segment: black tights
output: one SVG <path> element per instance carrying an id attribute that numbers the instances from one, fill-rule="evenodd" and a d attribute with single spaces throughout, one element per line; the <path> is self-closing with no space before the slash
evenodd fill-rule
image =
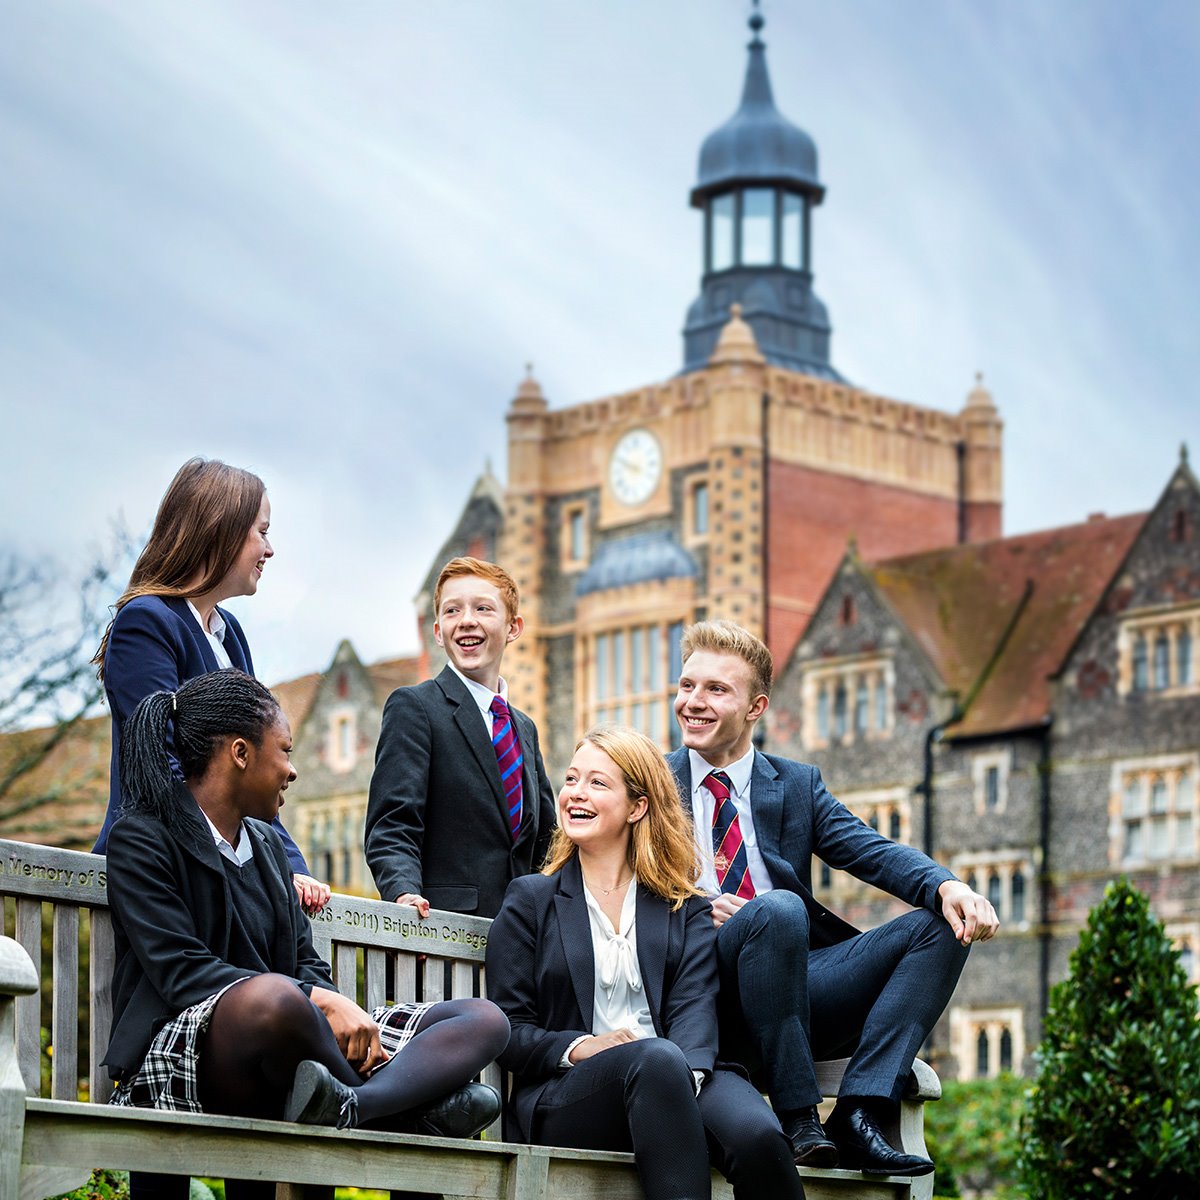
<path id="1" fill-rule="evenodd" d="M 298 1063 L 308 1058 L 323 1063 L 337 1079 L 357 1089 L 359 1124 L 371 1123 L 377 1128 L 404 1128 L 402 1114 L 434 1101 L 468 1082 L 504 1050 L 510 1032 L 503 1012 L 484 999 L 459 999 L 437 1003 L 422 1015 L 415 1034 L 395 1057 L 364 1081 L 345 1059 L 325 1017 L 291 979 L 271 973 L 250 977 L 227 990 L 216 1004 L 199 1053 L 199 1097 L 205 1111 L 246 1117 L 279 1118 Z M 132 1200 L 183 1200 L 187 1194 L 186 1178 L 136 1173 L 131 1180 Z"/>
<path id="2" fill-rule="evenodd" d="M 482 999 L 458 999 L 437 1003 L 421 1016 L 416 1032 L 401 1051 L 364 1081 L 345 1058 L 324 1015 L 288 977 L 265 973 L 248 979 L 225 991 L 213 1011 L 199 1059 L 199 1095 L 205 1111 L 252 1117 L 279 1117 L 298 1064 L 307 1058 L 323 1063 L 336 1078 L 357 1090 L 359 1124 L 392 1117 L 438 1099 L 469 1081 L 504 1050 L 509 1036 L 508 1020 L 496 1006 Z"/>

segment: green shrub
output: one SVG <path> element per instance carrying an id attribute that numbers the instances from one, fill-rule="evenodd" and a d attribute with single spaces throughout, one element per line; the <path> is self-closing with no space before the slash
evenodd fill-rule
<path id="1" fill-rule="evenodd" d="M 1016 1189 L 1019 1128 L 1027 1081 L 1007 1075 L 994 1080 L 944 1081 L 942 1101 L 925 1106 L 925 1140 L 936 1165 L 935 1188 L 938 1196 L 950 1197 L 982 1193 L 1001 1200 L 1021 1195 Z"/>
<path id="2" fill-rule="evenodd" d="M 1070 962 L 1070 976 L 1054 987 L 1038 1057 L 1040 1071 L 1024 1119 L 1020 1172 L 1029 1196 L 1038 1200 L 1083 1200 L 1127 1197 L 1139 1200 L 1193 1200 L 1200 1192 L 1200 1026 L 1197 1020 L 1196 995 L 1145 896 L 1124 879 L 1110 884 L 1090 918 Z"/>

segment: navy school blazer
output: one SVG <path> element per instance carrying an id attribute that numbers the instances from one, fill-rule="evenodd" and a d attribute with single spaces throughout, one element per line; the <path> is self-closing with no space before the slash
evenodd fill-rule
<path id="1" fill-rule="evenodd" d="M 184 821 L 177 835 L 148 813 L 125 813 L 115 822 L 109 840 L 107 875 L 114 934 L 113 1027 L 104 1063 L 116 1079 L 137 1071 L 157 1030 L 185 1009 L 236 981 L 256 973 L 228 962 L 232 898 L 222 859 L 200 809 L 184 784 L 178 782 L 176 798 Z M 281 841 L 271 826 L 247 817 L 242 835 L 252 838 L 253 849 L 275 916 L 275 935 L 269 960 L 273 970 L 292 979 L 308 994 L 314 985 L 334 989 L 327 965 L 314 949 L 309 919 L 302 913 L 291 880 L 292 870 Z"/>
<path id="2" fill-rule="evenodd" d="M 506 1119 L 512 1126 L 505 1134 L 529 1142 L 535 1107 L 546 1084 L 569 1069 L 558 1065 L 571 1042 L 592 1032 L 595 965 L 589 920 L 578 859 L 573 859 L 556 875 L 532 875 L 513 880 L 489 932 L 485 970 L 488 995 L 510 1018 L 511 1038 L 498 1063 L 514 1075 Z M 636 908 L 638 962 L 656 1033 L 681 1047 L 690 1069 L 710 1074 L 715 1068 L 718 1041 L 716 935 L 708 900 L 693 896 L 678 910 L 638 885 Z"/>
<path id="3" fill-rule="evenodd" d="M 110 765 L 110 794 L 104 822 L 92 852 L 105 855 L 110 831 L 121 810 L 120 749 L 124 724 L 140 701 L 157 691 L 175 691 L 184 681 L 220 669 L 212 647 L 184 599 L 142 595 L 122 606 L 113 623 L 104 660 L 104 685 L 112 721 L 112 745 Z M 236 618 L 222 607 L 218 610 L 226 624 L 224 646 L 233 666 L 253 676 L 253 662 L 246 638 Z M 277 817 L 273 824 L 283 843 L 294 873 L 310 874 L 304 857 Z"/>
<path id="4" fill-rule="evenodd" d="M 860 931 L 819 903 L 812 894 L 811 859 L 814 854 L 831 867 L 844 870 L 915 907 L 942 913 L 936 890 L 955 875 L 913 847 L 895 843 L 872 829 L 832 796 L 825 786 L 818 767 L 755 751 L 751 779 L 750 802 L 757 845 L 774 887 L 794 892 L 802 898 L 810 917 L 810 945 L 815 948 L 831 945 L 857 935 Z M 693 786 L 688 749 L 682 748 L 667 755 L 690 818 Z"/>

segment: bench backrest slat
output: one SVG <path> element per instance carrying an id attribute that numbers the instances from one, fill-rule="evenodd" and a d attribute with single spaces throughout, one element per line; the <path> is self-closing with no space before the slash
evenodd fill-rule
<path id="1" fill-rule="evenodd" d="M 51 1043 L 53 1048 L 52 1067 L 52 1095 L 53 1099 L 76 1100 L 78 1093 L 79 939 L 80 915 L 77 907 L 56 903 L 53 918 L 53 980 Z"/>
<path id="2" fill-rule="evenodd" d="M 89 1036 L 89 1098 L 92 1103 L 106 1103 L 108 1099 L 107 1089 L 97 1083 L 106 1077 L 101 1064 L 107 1049 L 112 1023 L 112 967 L 115 951 L 111 917 L 107 909 L 93 908 L 90 913 L 89 945 L 90 1003 Z"/>
<path id="3" fill-rule="evenodd" d="M 19 1066 L 29 1095 L 40 1095 L 40 995 L 35 994 L 16 997 L 16 1017 Z M 38 975 L 42 978 L 42 908 L 40 900 L 26 896 L 19 896 L 16 901 L 16 939 L 29 956 Z"/>

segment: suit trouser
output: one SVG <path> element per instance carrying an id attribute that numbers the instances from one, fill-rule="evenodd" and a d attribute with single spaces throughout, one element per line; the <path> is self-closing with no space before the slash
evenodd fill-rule
<path id="1" fill-rule="evenodd" d="M 655 1038 L 617 1045 L 575 1065 L 546 1085 L 534 1111 L 532 1140 L 537 1144 L 579 1148 L 633 1151 L 646 1200 L 706 1200 L 711 1194 L 710 1162 L 731 1181 L 737 1200 L 803 1200 L 804 1192 L 777 1119 L 748 1081 L 731 1071 L 717 1070 L 695 1097 L 693 1076 L 679 1047 L 667 1040 Z"/>
<path id="2" fill-rule="evenodd" d="M 806 1107 L 821 1102 L 812 1060 L 850 1056 L 839 1094 L 899 1100 L 908 1084 L 913 1060 L 950 1000 L 968 954 L 943 917 L 919 909 L 835 945 L 809 950 L 809 916 L 800 895 L 778 889 L 749 901 L 718 929 L 717 944 L 721 983 L 721 1056 L 743 1062 L 779 1111 Z"/>

